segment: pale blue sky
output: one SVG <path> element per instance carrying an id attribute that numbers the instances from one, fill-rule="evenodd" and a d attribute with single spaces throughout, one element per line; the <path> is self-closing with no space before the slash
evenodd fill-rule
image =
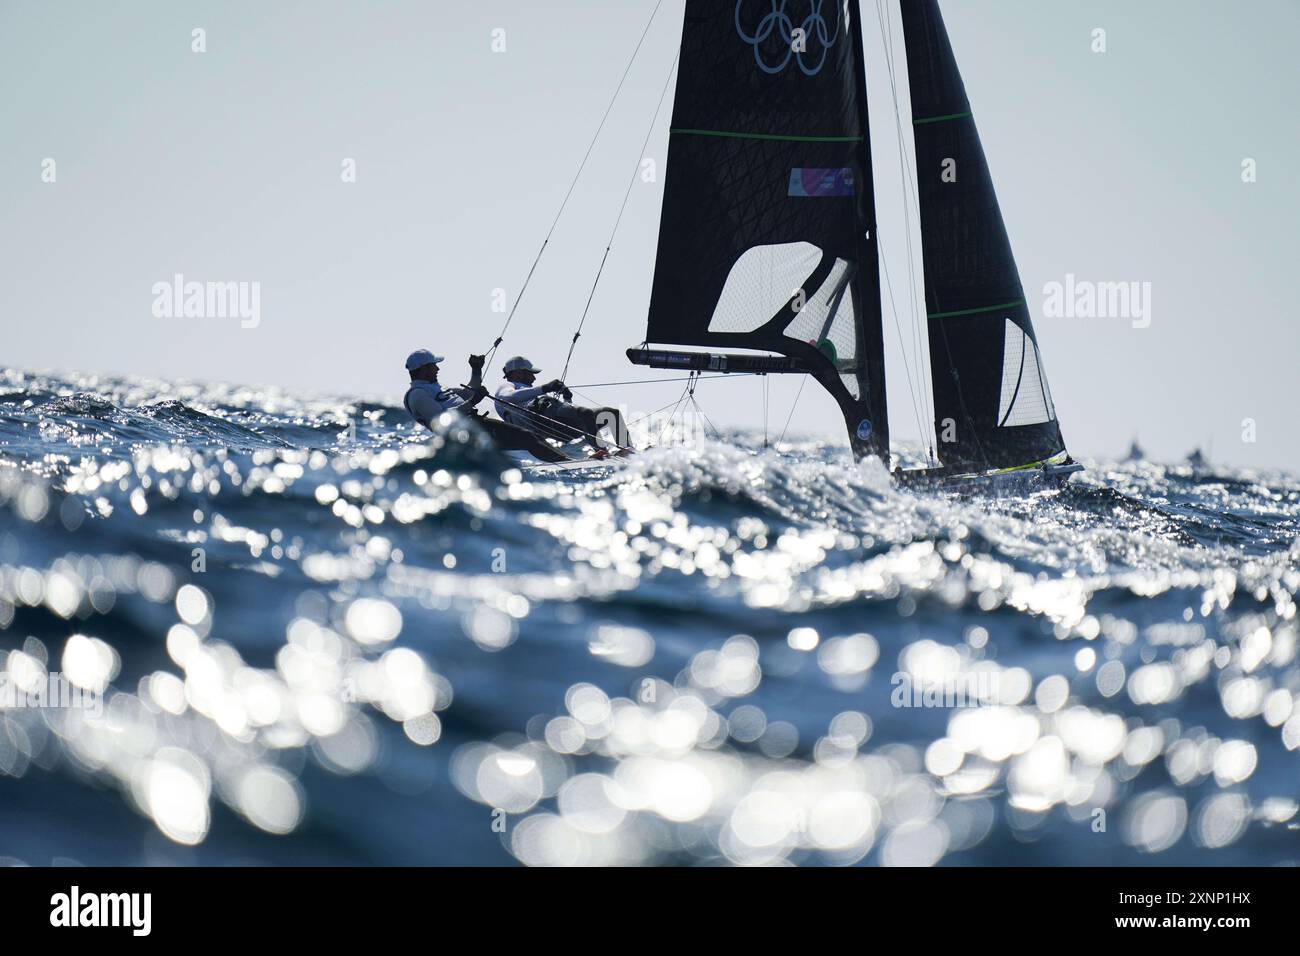
<path id="1" fill-rule="evenodd" d="M 121 4 L 60 0 L 0 5 L 0 313 L 5 317 L 5 365 L 250 382 L 400 400 L 405 353 L 420 345 L 460 358 L 488 347 L 504 317 L 491 310 L 493 288 L 515 295 L 653 5 L 653 0 L 497 0 L 493 2 L 140 2 Z M 1292 295 L 1300 204 L 1292 166 L 1300 149 L 1295 107 L 1300 5 L 1291 0 L 1096 0 L 951 0 L 942 5 L 1005 212 L 1067 442 L 1078 454 L 1121 454 L 1134 435 L 1157 457 L 1177 458 L 1197 444 L 1234 463 L 1300 467 L 1295 376 L 1300 337 Z M 665 1 L 503 347 L 558 372 L 677 45 L 682 0 Z M 586 383 L 645 377 L 622 353 L 642 340 L 661 196 L 660 184 L 636 183 L 569 380 Z M 905 272 L 896 144 L 874 0 L 864 0 L 880 225 L 896 284 Z M 191 279 L 261 281 L 262 324 L 254 330 L 231 320 L 160 320 L 151 315 L 151 286 L 179 271 Z M 1124 320 L 1043 319 L 1038 311 L 1043 285 L 1071 274 L 1090 280 L 1152 283 L 1152 326 L 1139 330 Z M 715 422 L 759 425 L 761 384 L 745 380 L 703 383 L 699 394 Z M 838 433 L 839 415 L 817 388 L 804 389 L 791 429 Z M 592 393 L 647 411 L 672 400 L 678 385 Z M 900 439 L 916 432 L 905 380 L 891 379 L 892 423 Z M 794 377 L 770 379 L 773 429 L 779 431 L 799 383 Z M 664 108 L 647 152 L 663 163 L 668 115 Z M 1242 158 L 1258 160 L 1258 183 L 1240 182 Z M 206 28 L 208 53 L 190 52 L 192 28 Z M 343 158 L 357 159 L 358 183 L 339 181 Z M 1093 28 L 1107 29 L 1107 53 L 1090 52 Z M 41 183 L 41 160 L 56 159 L 58 182 Z M 507 53 L 491 53 L 491 31 L 506 29 Z M 1241 442 L 1241 419 L 1256 419 L 1257 442 Z"/>

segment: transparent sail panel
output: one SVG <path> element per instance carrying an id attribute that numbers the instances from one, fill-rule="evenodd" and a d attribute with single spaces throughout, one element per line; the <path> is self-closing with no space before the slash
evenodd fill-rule
<path id="1" fill-rule="evenodd" d="M 807 297 L 803 307 L 785 329 L 786 336 L 817 348 L 838 367 L 851 369 L 855 366 L 857 340 L 854 307 L 850 282 L 853 272 L 852 265 L 844 259 L 837 259 L 825 281 Z"/>
<path id="2" fill-rule="evenodd" d="M 856 366 L 857 350 L 856 315 L 852 284 L 847 284 L 831 321 L 821 336 L 832 344 L 838 362 L 846 362 L 851 366 Z"/>
<path id="3" fill-rule="evenodd" d="M 752 332 L 770 320 L 796 293 L 816 268 L 822 257 L 822 252 L 816 245 L 806 242 L 754 246 L 742 253 L 730 270 L 708 326 L 709 332 L 740 333 Z"/>
<path id="4" fill-rule="evenodd" d="M 1056 416 L 1036 345 L 1019 326 L 1007 320 L 1005 326 L 1003 368 L 998 422 L 999 426 L 1013 426 L 1037 424 L 1052 421 Z"/>

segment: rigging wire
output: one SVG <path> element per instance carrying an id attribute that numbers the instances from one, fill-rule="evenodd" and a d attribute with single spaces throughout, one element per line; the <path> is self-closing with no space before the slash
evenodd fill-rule
<path id="1" fill-rule="evenodd" d="M 881 250 L 881 258 L 891 310 L 903 357 L 903 361 L 914 413 L 918 428 L 923 444 L 928 446 L 928 432 L 922 424 L 921 410 L 918 404 L 917 395 L 913 385 L 911 364 L 903 347 L 903 337 L 888 267 L 880 237 L 880 231 L 877 226 L 877 243 Z M 918 365 L 920 358 L 918 354 Z"/>
<path id="2" fill-rule="evenodd" d="M 907 162 L 906 139 L 903 129 L 897 86 L 896 61 L 892 27 L 894 19 L 882 10 L 881 0 L 877 0 L 877 9 L 882 29 L 882 43 L 884 47 L 893 105 L 900 173 L 905 191 L 904 200 L 905 235 L 909 280 L 909 301 L 912 307 L 909 316 L 911 320 L 918 367 L 918 379 L 921 373 L 920 358 L 923 336 L 920 319 L 916 306 L 915 283 L 916 285 L 914 247 L 912 241 L 911 216 L 912 204 L 919 206 L 912 165 Z"/>
<path id="3" fill-rule="evenodd" d="M 670 408 L 674 408 L 680 404 L 681 398 L 677 400 L 669 403 L 661 407 L 631 420 L 627 422 L 629 428 L 633 425 L 639 424 Z"/>
<path id="4" fill-rule="evenodd" d="M 911 202 L 918 202 L 914 177 L 906 160 L 905 138 L 898 95 L 892 24 L 892 17 L 886 13 L 882 0 L 877 0 L 876 5 L 889 79 L 894 112 L 900 173 L 906 192 L 903 203 L 904 215 L 904 230 L 908 268 L 910 309 L 909 314 L 913 333 L 912 340 L 917 368 L 918 390 L 921 408 L 918 414 L 918 425 L 927 460 L 932 458 L 933 444 L 930 440 L 930 428 L 921 423 L 933 421 L 933 412 L 922 359 L 923 335 L 916 300 L 916 275 L 914 247 L 912 241 L 912 227 Z M 902 345 L 902 332 L 897 319 L 896 308 L 891 291 L 891 308 L 895 309 L 896 328 Z M 914 406 L 918 395 L 913 395 Z"/>
<path id="5" fill-rule="evenodd" d="M 691 404 L 703 419 L 715 440 L 722 441 L 721 434 L 698 401 L 692 392 L 691 399 Z"/>
<path id="6" fill-rule="evenodd" d="M 543 242 L 531 266 L 502 328 L 485 357 L 485 366 L 490 363 L 492 357 L 503 340 L 531 279 L 545 251 L 599 137 L 661 5 L 664 0 L 658 0 L 635 47 L 616 88 L 605 110 Z"/>
<path id="7" fill-rule="evenodd" d="M 780 435 L 777 440 L 778 445 L 782 442 L 787 431 L 800 398 L 804 387 L 809 377 L 810 376 L 803 376 L 800 385 L 790 409 L 789 415 Z"/>
<path id="8" fill-rule="evenodd" d="M 577 342 L 580 337 L 593 299 L 620 223 L 625 211 L 650 139 L 652 135 L 680 56 L 680 50 L 671 65 L 630 179 L 612 229 L 579 323 L 573 335 L 560 379 L 563 379 L 567 373 Z"/>
<path id="9" fill-rule="evenodd" d="M 933 406 L 933 383 L 927 378 L 930 371 L 924 357 L 930 350 L 930 336 L 926 327 L 926 312 L 923 298 L 917 299 L 917 255 L 911 238 L 914 207 L 919 213 L 920 203 L 917 193 L 917 174 L 914 163 L 907 162 L 907 143 L 901 109 L 898 103 L 897 56 L 894 51 L 893 18 L 885 15 L 885 59 L 888 63 L 889 84 L 894 110 L 894 127 L 897 131 L 898 163 L 907 193 L 904 197 L 904 224 L 907 247 L 907 298 L 911 304 L 911 322 L 917 362 L 917 391 L 922 409 L 922 443 L 928 445 L 925 455 L 939 465 L 933 428 L 935 413 Z"/>
<path id="10" fill-rule="evenodd" d="M 768 433 L 769 399 L 769 381 L 767 376 L 763 376 L 763 449 L 769 448 Z"/>
<path id="11" fill-rule="evenodd" d="M 583 394 L 583 389 L 643 384 L 655 384 L 685 382 L 689 383 L 714 379 L 748 377 L 764 374 L 756 372 L 741 372 L 712 375 L 705 375 L 698 371 L 692 371 L 688 376 L 674 378 L 595 383 L 568 386 L 573 393 L 595 404 L 599 404 L 599 399 Z M 678 399 L 649 412 L 627 420 L 627 428 L 640 424 L 670 408 L 674 409 L 667 420 L 670 425 L 676 414 L 676 410 L 687 396 L 689 384 Z M 800 395 L 808 376 L 801 376 Z"/>
<path id="12" fill-rule="evenodd" d="M 678 410 L 689 393 L 693 396 L 694 380 L 696 373 L 692 372 L 687 380 L 687 384 L 676 402 L 673 406 L 673 410 L 670 414 L 656 437 L 654 445 L 658 445 L 662 442 L 665 432 L 671 427 L 677 416 Z"/>
<path id="13" fill-rule="evenodd" d="M 715 440 L 722 441 L 721 434 L 711 421 L 696 397 L 696 383 L 690 383 L 687 387 L 689 401 L 690 405 L 699 415 L 711 433 Z M 697 371 L 695 375 L 697 383 L 700 377 Z"/>

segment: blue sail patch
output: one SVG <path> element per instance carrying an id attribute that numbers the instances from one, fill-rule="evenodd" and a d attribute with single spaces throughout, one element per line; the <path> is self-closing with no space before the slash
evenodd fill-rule
<path id="1" fill-rule="evenodd" d="M 854 195 L 854 177 L 852 168 L 794 168 L 790 171 L 788 191 L 788 197 L 844 197 Z"/>

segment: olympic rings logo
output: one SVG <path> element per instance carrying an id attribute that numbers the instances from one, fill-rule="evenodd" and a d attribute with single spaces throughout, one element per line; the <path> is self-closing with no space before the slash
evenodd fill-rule
<path id="1" fill-rule="evenodd" d="M 753 48 L 755 61 L 763 73 L 774 74 L 782 72 L 794 58 L 804 75 L 815 76 L 823 68 L 830 48 L 836 43 L 842 27 L 839 0 L 831 0 L 835 9 L 833 34 L 821 11 L 826 0 L 808 0 L 809 13 L 798 25 L 786 12 L 788 0 L 770 0 L 771 10 L 761 17 L 752 33 L 747 32 L 742 22 L 742 10 L 746 0 L 736 0 L 735 23 L 738 36 Z M 762 46 L 777 30 L 785 53 L 778 63 L 772 64 L 765 59 Z M 806 63 L 807 44 L 815 36 L 820 48 L 820 55 L 814 64 Z M 796 38 L 796 30 L 802 31 Z"/>

